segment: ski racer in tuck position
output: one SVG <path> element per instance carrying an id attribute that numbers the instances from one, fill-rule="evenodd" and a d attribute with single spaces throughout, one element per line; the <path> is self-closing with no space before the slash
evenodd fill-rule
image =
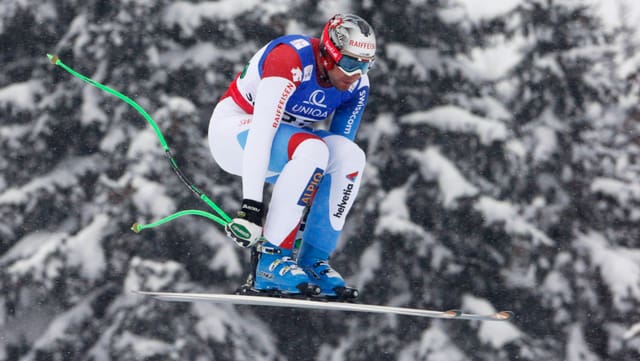
<path id="1" fill-rule="evenodd" d="M 226 227 L 227 234 L 240 246 L 253 249 L 254 269 L 248 283 L 252 292 L 275 292 L 289 295 L 315 293 L 328 297 L 355 297 L 358 291 L 346 286 L 343 277 L 327 263 L 335 249 L 346 219 L 358 192 L 365 164 L 365 153 L 354 141 L 369 96 L 369 80 L 367 73 L 375 59 L 376 43 L 374 31 L 365 20 L 353 14 L 339 14 L 332 17 L 324 27 L 320 39 L 299 35 L 287 35 L 274 39 L 258 51 L 231 83 L 214 109 L 210 122 L 208 135 L 211 153 L 221 168 L 228 172 L 242 177 L 243 200 L 237 216 Z M 293 260 L 293 249 L 306 210 L 306 220 L 300 248 Z M 267 213 L 263 201 L 264 182 L 274 184 Z M 314 129 L 313 124 L 329 120 L 328 130 Z"/>

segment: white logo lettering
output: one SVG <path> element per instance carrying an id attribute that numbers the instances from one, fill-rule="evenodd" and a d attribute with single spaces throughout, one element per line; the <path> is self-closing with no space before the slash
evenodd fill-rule
<path id="1" fill-rule="evenodd" d="M 364 106 L 365 106 L 366 91 L 363 89 L 359 94 L 359 100 L 357 105 L 352 112 L 349 117 L 345 128 L 345 134 L 350 134 L 352 130 L 353 124 Z"/>
<path id="2" fill-rule="evenodd" d="M 293 106 L 292 111 L 296 114 L 300 114 L 308 116 L 311 116 L 315 118 L 326 118 L 328 117 L 328 113 L 326 110 L 322 110 L 315 108 L 297 104 Z"/>
<path id="3" fill-rule="evenodd" d="M 283 91 L 277 104 L 276 113 L 272 125 L 273 128 L 278 128 L 283 115 L 286 104 L 290 94 L 294 91 L 294 85 L 290 83 L 286 87 Z"/>
<path id="4" fill-rule="evenodd" d="M 297 50 L 301 49 L 310 45 L 311 44 L 307 41 L 303 39 L 296 39 L 290 42 Z"/>
<path id="5" fill-rule="evenodd" d="M 323 104 L 326 97 L 324 91 L 320 90 L 315 90 L 310 95 L 308 100 L 303 102 L 304 103 L 323 108 L 327 108 L 325 104 Z"/>
<path id="6" fill-rule="evenodd" d="M 313 65 L 306 65 L 304 69 L 303 82 L 310 80 L 313 73 Z"/>

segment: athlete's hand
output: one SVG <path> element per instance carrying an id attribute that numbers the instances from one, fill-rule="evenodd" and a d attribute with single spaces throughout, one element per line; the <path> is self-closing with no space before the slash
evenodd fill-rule
<path id="1" fill-rule="evenodd" d="M 254 246 L 262 237 L 262 221 L 264 213 L 262 203 L 248 199 L 244 199 L 237 217 L 235 218 L 224 227 L 228 236 L 234 240 L 239 246 L 246 248 Z"/>

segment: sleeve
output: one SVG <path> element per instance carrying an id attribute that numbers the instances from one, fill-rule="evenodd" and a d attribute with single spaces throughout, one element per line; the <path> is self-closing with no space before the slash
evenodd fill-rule
<path id="1" fill-rule="evenodd" d="M 331 133 L 344 136 L 353 141 L 355 139 L 358 128 L 368 100 L 369 92 L 369 82 L 368 77 L 364 76 L 361 80 L 358 86 L 351 97 L 337 108 L 333 116 L 329 130 Z"/>
<path id="2" fill-rule="evenodd" d="M 302 62 L 298 53 L 292 47 L 285 44 L 280 44 L 273 49 L 267 56 L 262 67 L 262 78 L 273 77 L 279 77 L 287 79 L 294 83 L 298 87 L 302 79 Z"/>
<path id="3" fill-rule="evenodd" d="M 248 134 L 243 156 L 242 167 L 243 198 L 262 202 L 265 178 L 267 173 L 272 144 L 287 102 L 296 87 L 292 81 L 279 77 L 269 77 L 261 80 L 257 88 L 253 119 Z"/>
<path id="4" fill-rule="evenodd" d="M 242 163 L 242 176 L 243 198 L 262 202 L 265 178 L 267 174 L 273 140 L 277 131 L 287 103 L 296 88 L 295 75 L 292 69 L 300 69 L 300 60 L 296 52 L 288 46 L 277 46 L 267 57 L 263 65 L 263 71 L 262 78 L 257 87 L 252 123 L 246 141 Z M 291 50 L 295 54 L 287 53 L 287 49 Z"/>

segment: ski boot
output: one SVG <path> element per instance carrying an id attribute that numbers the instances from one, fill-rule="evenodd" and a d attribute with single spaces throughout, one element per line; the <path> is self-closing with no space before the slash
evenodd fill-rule
<path id="1" fill-rule="evenodd" d="M 314 247 L 303 242 L 302 246 L 299 252 L 297 260 L 298 265 L 306 272 L 312 282 L 320 287 L 320 292 L 319 296 L 333 300 L 351 300 L 357 298 L 359 293 L 357 289 L 346 286 L 345 282 L 342 276 L 329 265 L 328 261 L 329 255 L 322 251 Z"/>
<path id="2" fill-rule="evenodd" d="M 293 295 L 304 296 L 312 296 L 320 293 L 320 288 L 311 282 L 307 275 L 296 263 L 292 258 L 292 250 L 279 247 L 265 241 L 257 244 L 253 251 L 252 256 L 253 271 L 249 277 L 247 283 L 238 290 L 237 293 L 244 294 L 254 294 L 272 296 L 282 296 L 284 297 Z"/>

